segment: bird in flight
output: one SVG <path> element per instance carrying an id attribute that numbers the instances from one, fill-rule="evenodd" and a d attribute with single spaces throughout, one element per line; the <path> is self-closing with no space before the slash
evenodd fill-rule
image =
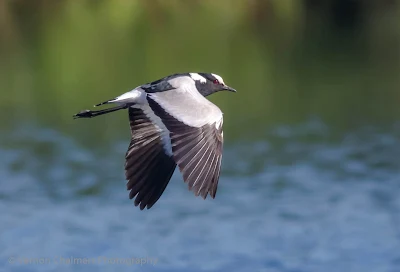
<path id="1" fill-rule="evenodd" d="M 170 180 L 177 165 L 189 190 L 205 199 L 208 193 L 214 199 L 216 194 L 220 173 L 223 148 L 223 114 L 220 109 L 204 97 L 219 91 L 227 91 L 236 92 L 236 90 L 226 85 L 221 77 L 212 73 L 182 73 L 171 75 L 155 81 L 137 87 L 115 98 L 96 105 L 113 104 L 117 106 L 97 111 L 85 110 L 73 115 L 74 119 L 79 118 L 90 118 L 128 108 L 131 133 L 131 141 L 125 156 L 125 173 L 130 200 L 135 198 L 134 204 L 142 210 L 146 207 L 150 209 L 160 198 Z"/>

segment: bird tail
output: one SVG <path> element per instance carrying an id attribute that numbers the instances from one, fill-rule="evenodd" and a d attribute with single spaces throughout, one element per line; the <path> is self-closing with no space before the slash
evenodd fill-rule
<path id="1" fill-rule="evenodd" d="M 109 113 L 123 109 L 125 109 L 129 106 L 127 105 L 122 105 L 102 110 L 94 111 L 88 110 L 84 110 L 74 115 L 73 116 L 74 119 L 83 118 L 90 118 L 105 114 Z M 107 104 L 106 102 L 105 104 Z"/>
<path id="2" fill-rule="evenodd" d="M 112 103 L 116 101 L 117 99 L 118 98 L 114 98 L 109 100 L 108 100 L 98 104 L 94 105 L 94 107 L 97 107 L 103 105 Z"/>
<path id="3" fill-rule="evenodd" d="M 106 109 L 97 111 L 85 110 L 78 113 L 73 116 L 74 119 L 81 118 L 90 118 L 94 117 L 115 111 L 128 108 L 130 106 L 140 101 L 141 97 L 143 97 L 143 93 L 135 89 L 135 90 L 130 91 L 112 99 L 105 101 L 94 106 L 95 107 L 107 104 L 118 104 L 118 106 L 111 108 Z"/>

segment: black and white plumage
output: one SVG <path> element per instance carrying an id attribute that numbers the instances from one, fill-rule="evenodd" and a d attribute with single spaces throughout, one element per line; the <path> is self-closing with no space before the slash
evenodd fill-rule
<path id="1" fill-rule="evenodd" d="M 147 206 L 148 210 L 154 205 L 163 193 L 177 165 L 190 189 L 196 196 L 200 195 L 205 199 L 208 194 L 215 199 L 220 173 L 223 148 L 223 115 L 220 109 L 204 97 L 222 90 L 237 92 L 232 88 L 226 85 L 220 76 L 210 73 L 185 73 L 171 75 L 153 82 L 142 85 L 113 99 L 101 103 L 95 106 L 114 103 L 117 107 L 96 111 L 85 110 L 73 116 L 76 118 L 89 118 L 123 109 L 128 109 L 131 132 L 131 141 L 125 159 L 125 172 L 130 199 L 135 198 L 134 204 L 142 210 Z"/>

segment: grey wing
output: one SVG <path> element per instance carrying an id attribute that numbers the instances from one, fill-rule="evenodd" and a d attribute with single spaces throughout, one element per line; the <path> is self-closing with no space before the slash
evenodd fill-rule
<path id="1" fill-rule="evenodd" d="M 176 167 L 174 160 L 169 156 L 165 152 L 159 129 L 155 126 L 141 109 L 129 107 L 129 115 L 132 137 L 127 153 L 126 151 L 125 173 L 127 181 L 127 190 L 130 190 L 129 197 L 131 200 L 136 196 L 134 203 L 136 207 L 140 204 L 141 211 L 147 206 L 148 209 L 152 207 L 161 196 L 170 180 L 173 173 Z"/>
<path id="2" fill-rule="evenodd" d="M 159 116 L 167 128 L 170 132 L 173 156 L 183 176 L 184 181 L 188 184 L 189 190 L 194 191 L 196 196 L 201 195 L 204 199 L 209 193 L 212 198 L 215 198 L 220 174 L 221 163 L 223 148 L 222 115 L 220 120 L 216 122 L 197 127 L 190 126 L 178 120 L 173 116 L 168 113 L 158 103 L 151 99 L 148 99 L 149 103 L 155 114 Z"/>

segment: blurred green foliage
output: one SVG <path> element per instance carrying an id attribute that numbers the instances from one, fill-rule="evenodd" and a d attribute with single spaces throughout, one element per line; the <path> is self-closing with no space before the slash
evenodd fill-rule
<path id="1" fill-rule="evenodd" d="M 0 105 L 2 109 L 0 120 L 3 129 L 22 122 L 33 122 L 54 127 L 66 132 L 87 130 L 88 122 L 72 122 L 72 115 L 99 102 L 127 91 L 141 84 L 176 72 L 199 71 L 213 72 L 223 76 L 225 82 L 238 90 L 238 94 L 222 93 L 210 97 L 225 113 L 225 127 L 235 139 L 245 135 L 257 137 L 267 125 L 301 122 L 314 115 L 331 125 L 344 129 L 362 124 L 391 123 L 400 117 L 399 66 L 400 11 L 398 1 L 338 1 L 262 0 L 142 1 L 138 0 L 126 1 L 21 1 L 2 0 L 0 4 Z M 120 117 L 107 117 L 91 120 L 91 125 L 106 138 L 116 128 L 126 130 L 126 114 L 121 113 Z M 243 133 L 241 128 L 248 128 L 250 132 Z"/>

